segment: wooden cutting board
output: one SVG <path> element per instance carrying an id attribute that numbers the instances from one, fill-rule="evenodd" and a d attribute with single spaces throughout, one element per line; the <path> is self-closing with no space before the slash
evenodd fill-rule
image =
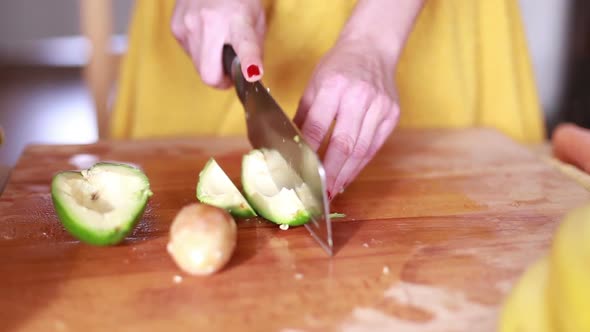
<path id="1" fill-rule="evenodd" d="M 372 163 L 347 190 L 333 202 L 332 211 L 348 215 L 334 223 L 336 255 L 329 259 L 302 227 L 281 231 L 276 225 L 260 220 L 239 221 L 238 247 L 228 267 L 212 277 L 191 277 L 181 274 L 165 250 L 170 222 L 182 206 L 195 200 L 195 187 L 199 171 L 210 156 L 214 156 L 235 181 L 239 179 L 241 155 L 249 149 L 246 141 L 238 139 L 158 140 L 134 142 L 107 142 L 83 146 L 29 146 L 23 154 L 0 201 L 0 330 L 12 331 L 366 331 L 494 331 L 503 299 L 524 269 L 546 251 L 558 222 L 567 211 L 590 200 L 589 192 L 537 159 L 534 154 L 494 131 L 477 129 L 457 131 L 397 131 Z M 124 244 L 103 249 L 78 243 L 64 231 L 54 213 L 48 189 L 52 175 L 59 170 L 84 168 L 99 160 L 125 161 L 140 165 L 150 178 L 154 195 L 140 224 Z"/>

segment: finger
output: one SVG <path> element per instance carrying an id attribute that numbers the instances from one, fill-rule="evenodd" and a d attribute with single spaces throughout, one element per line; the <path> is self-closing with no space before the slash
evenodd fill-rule
<path id="1" fill-rule="evenodd" d="M 315 99 L 316 93 L 315 89 L 311 86 L 308 86 L 299 102 L 293 121 L 300 129 L 304 123 L 313 101 Z"/>
<path id="2" fill-rule="evenodd" d="M 185 25 L 187 29 L 187 50 L 194 66 L 200 75 L 200 51 L 201 47 L 200 46 L 202 38 L 202 27 L 201 22 L 197 15 L 192 13 L 188 13 L 184 18 Z"/>
<path id="3" fill-rule="evenodd" d="M 222 20 L 212 13 L 205 12 L 201 14 L 202 20 L 202 40 L 200 44 L 200 57 L 199 68 L 200 76 L 204 83 L 217 88 L 224 89 L 231 86 L 231 80 L 225 75 L 222 64 L 222 52 L 225 39 L 227 27 Z"/>
<path id="4" fill-rule="evenodd" d="M 175 2 L 175 6 L 171 20 L 171 26 L 170 26 L 172 34 L 182 47 L 184 51 L 188 53 L 188 45 L 187 38 L 188 30 L 185 25 L 184 18 L 186 11 L 187 5 L 185 0 L 179 0 Z"/>
<path id="5" fill-rule="evenodd" d="M 230 24 L 230 42 L 234 49 L 240 61 L 243 74 L 247 81 L 252 82 L 262 79 L 263 74 L 262 59 L 260 43 L 259 39 L 253 25 L 248 21 L 241 17 L 234 17 Z"/>
<path id="6" fill-rule="evenodd" d="M 260 10 L 259 15 L 258 15 L 255 28 L 258 39 L 258 42 L 261 47 L 261 58 L 263 58 L 264 50 L 264 41 L 266 33 L 266 14 L 264 10 Z"/>
<path id="7" fill-rule="evenodd" d="M 331 187 L 334 196 L 341 192 L 346 185 L 353 180 L 353 176 L 356 170 L 368 156 L 368 152 L 376 134 L 377 129 L 382 121 L 383 115 L 387 113 L 382 109 L 387 106 L 383 104 L 380 100 L 376 100 L 371 103 L 362 121 L 359 134 L 350 154 L 342 165 L 338 174 L 336 175 Z"/>
<path id="8" fill-rule="evenodd" d="M 342 98 L 338 112 L 336 124 L 328 145 L 324 162 L 326 174 L 326 184 L 328 188 L 329 196 L 333 197 L 335 193 L 334 188 L 335 181 L 343 166 L 347 160 L 356 155 L 355 149 L 361 130 L 361 126 L 369 105 L 370 95 L 367 88 L 355 88 L 347 92 Z"/>
<path id="9" fill-rule="evenodd" d="M 394 106 L 394 116 L 380 123 L 377 129 L 373 140 L 370 146 L 366 157 L 353 173 L 349 181 L 344 183 L 344 189 L 348 183 L 357 177 L 360 173 L 375 156 L 380 149 L 390 136 L 398 121 L 399 117 L 399 108 L 396 106 Z"/>
<path id="10" fill-rule="evenodd" d="M 304 138 L 313 150 L 317 151 L 321 144 L 333 121 L 338 109 L 340 101 L 340 97 L 344 88 L 344 84 L 334 84 L 330 85 L 326 85 L 319 90 L 311 106 L 301 127 L 301 131 Z"/>

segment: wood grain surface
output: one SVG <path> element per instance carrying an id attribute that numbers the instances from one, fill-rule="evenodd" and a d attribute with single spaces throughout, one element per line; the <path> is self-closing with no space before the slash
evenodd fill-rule
<path id="1" fill-rule="evenodd" d="M 590 194 L 523 147 L 494 131 L 481 129 L 453 131 L 397 131 L 357 180 L 332 203 L 331 211 L 347 214 L 334 222 L 336 255 L 329 259 L 302 226 L 284 231 L 262 219 L 240 220 L 237 250 L 226 268 L 211 277 L 192 277 L 182 274 L 165 251 L 169 227 L 174 215 L 184 205 L 194 201 L 197 175 L 209 157 L 213 156 L 235 181 L 239 180 L 241 155 L 250 148 L 244 139 L 147 140 L 131 142 L 106 141 L 95 145 L 73 146 L 29 146 L 21 157 L 0 200 L 0 331 L 453 331 L 494 331 L 502 301 L 523 270 L 546 251 L 558 222 L 568 210 L 589 201 Z M 154 194 L 140 224 L 122 245 L 100 248 L 81 244 L 64 231 L 53 210 L 48 187 L 53 174 L 59 170 L 86 168 L 98 160 L 131 162 L 143 168 L 150 179 Z"/>

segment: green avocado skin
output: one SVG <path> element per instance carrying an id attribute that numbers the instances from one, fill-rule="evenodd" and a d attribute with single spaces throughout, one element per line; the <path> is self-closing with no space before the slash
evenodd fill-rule
<path id="1" fill-rule="evenodd" d="M 258 216 L 251 210 L 239 208 L 233 209 L 235 208 L 228 208 L 228 212 L 233 216 L 237 218 L 246 218 L 244 219 L 251 218 Z"/>
<path id="2" fill-rule="evenodd" d="M 72 236 L 85 243 L 96 246 L 107 246 L 119 244 L 134 228 L 143 215 L 147 205 L 147 200 L 152 194 L 150 190 L 143 197 L 139 203 L 143 206 L 135 212 L 126 222 L 115 228 L 110 230 L 99 231 L 86 227 L 83 220 L 76 220 L 68 211 L 59 198 L 59 194 L 57 191 L 57 181 L 62 173 L 81 173 L 74 171 L 64 171 L 56 174 L 52 180 L 51 191 L 52 200 L 55 211 L 60 221 L 64 227 Z M 122 165 L 103 163 L 96 164 L 97 165 L 128 166 Z"/>
<path id="3" fill-rule="evenodd" d="M 262 212 L 264 211 L 258 211 L 259 214 L 266 219 L 276 224 L 280 225 L 284 224 L 295 227 L 296 226 L 300 226 L 306 224 L 310 219 L 309 214 L 306 212 L 298 212 L 291 220 L 287 222 L 274 219 L 272 215 L 264 213 Z"/>
<path id="4" fill-rule="evenodd" d="M 201 179 L 205 174 L 211 164 L 215 162 L 214 158 L 210 158 L 203 168 L 199 174 L 199 180 L 196 187 L 196 197 L 198 201 L 202 203 L 207 204 L 218 207 L 224 209 L 230 213 L 233 217 L 238 218 L 242 218 L 246 219 L 256 217 L 257 215 L 254 209 L 248 207 L 234 206 L 230 206 L 221 204 L 217 204 L 208 199 L 208 196 L 203 193 L 203 191 Z M 247 200 L 245 201 L 249 204 Z"/>

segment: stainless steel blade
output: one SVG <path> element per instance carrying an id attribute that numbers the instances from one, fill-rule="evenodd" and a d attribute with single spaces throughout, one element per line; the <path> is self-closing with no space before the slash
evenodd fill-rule
<path id="1" fill-rule="evenodd" d="M 295 190 L 304 182 L 310 190 L 311 195 L 303 197 L 299 195 L 305 207 L 311 213 L 311 220 L 305 226 L 314 238 L 329 255 L 333 255 L 333 246 L 331 222 L 329 212 L 329 204 L 326 189 L 325 171 L 318 156 L 305 141 L 297 127 L 286 115 L 261 82 L 250 83 L 246 81 L 241 72 L 239 61 L 236 56 L 231 64 L 231 73 L 237 93 L 244 106 L 249 140 L 253 148 L 265 151 L 277 151 L 297 175 L 292 178 L 285 179 L 285 172 L 280 172 L 280 169 L 271 169 L 271 174 L 277 186 Z"/>

